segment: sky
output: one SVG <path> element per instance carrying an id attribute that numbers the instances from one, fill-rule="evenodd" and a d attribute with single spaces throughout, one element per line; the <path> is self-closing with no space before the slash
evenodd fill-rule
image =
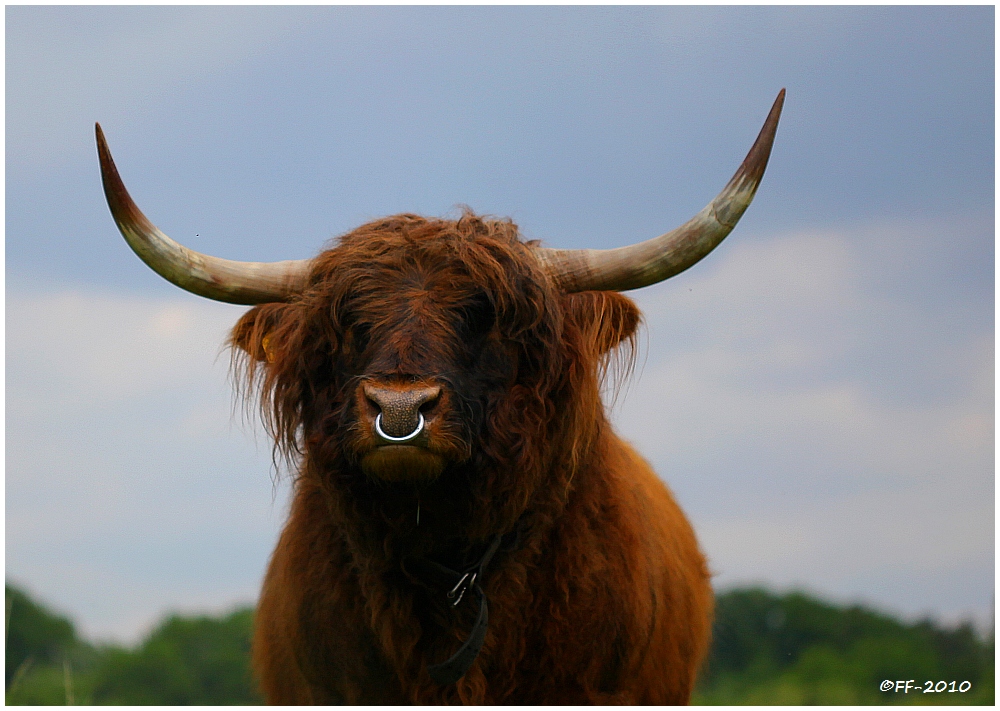
<path id="1" fill-rule="evenodd" d="M 254 600 L 288 506 L 288 484 L 272 467 L 270 442 L 234 399 L 223 340 L 245 308 L 203 300 L 162 281 L 132 254 L 112 223 L 100 185 L 92 125 L 100 120 L 125 183 L 145 214 L 171 237 L 200 252 L 247 261 L 309 258 L 337 236 L 373 218 L 404 211 L 444 217 L 467 205 L 479 213 L 513 217 L 526 238 L 565 248 L 609 248 L 653 237 L 686 221 L 713 198 L 740 164 L 781 87 L 788 93 L 769 167 L 755 201 L 731 236 L 701 264 L 661 284 L 630 293 L 644 313 L 639 364 L 613 405 L 615 426 L 655 467 L 691 518 L 720 590 L 747 583 L 806 590 L 840 603 L 861 602 L 906 617 L 992 625 L 994 600 L 994 11 L 992 7 L 853 7 L 832 8 L 480 7 L 6 7 L 6 577 L 70 617 L 89 638 L 134 643 L 169 611 L 217 613 Z"/>

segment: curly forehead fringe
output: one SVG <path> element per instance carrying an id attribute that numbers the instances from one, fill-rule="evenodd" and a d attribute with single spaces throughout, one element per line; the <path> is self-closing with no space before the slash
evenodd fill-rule
<path id="1" fill-rule="evenodd" d="M 428 218 L 411 214 L 400 214 L 372 221 L 340 237 L 333 248 L 322 253 L 316 260 L 310 280 L 310 288 L 338 282 L 358 287 L 378 288 L 378 272 L 382 269 L 397 271 L 406 268 L 406 260 L 416 259 L 435 270 L 447 265 L 470 283 L 484 287 L 498 311 L 508 311 L 531 301 L 536 313 L 547 311 L 537 299 L 547 299 L 555 293 L 545 271 L 540 270 L 529 246 L 521 241 L 518 227 L 508 218 L 482 217 L 465 207 L 459 219 Z M 333 273 L 344 268 L 346 263 L 352 272 L 349 278 L 332 279 Z M 545 293 L 538 292 L 538 284 L 545 283 Z M 325 297 L 337 296 L 326 291 Z"/>

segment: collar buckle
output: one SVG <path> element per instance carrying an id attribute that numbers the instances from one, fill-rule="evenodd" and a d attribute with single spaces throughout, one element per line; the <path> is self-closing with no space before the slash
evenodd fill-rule
<path id="1" fill-rule="evenodd" d="M 478 570 L 474 570 L 465 572 L 453 588 L 447 594 L 448 600 L 455 600 L 451 603 L 452 607 L 457 607 L 463 598 L 466 591 L 475 584 L 478 574 Z"/>

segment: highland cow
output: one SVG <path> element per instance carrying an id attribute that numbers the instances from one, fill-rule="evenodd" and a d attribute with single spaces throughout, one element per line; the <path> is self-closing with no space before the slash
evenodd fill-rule
<path id="1" fill-rule="evenodd" d="M 782 91 L 746 160 L 721 194 L 690 222 L 653 240 L 614 250 L 555 250 L 522 241 L 513 222 L 464 213 L 455 221 L 399 215 L 366 223 L 311 260 L 265 264 L 228 261 L 193 252 L 167 238 L 138 211 L 119 178 L 99 126 L 97 135 L 105 192 L 114 218 L 129 244 L 150 267 L 182 288 L 216 300 L 252 305 L 230 334 L 237 374 L 258 401 L 277 450 L 295 465 L 292 509 L 268 568 L 257 612 L 252 664 L 270 703 L 678 704 L 688 702 L 709 639 L 712 607 L 709 573 L 690 525 L 666 487 L 637 453 L 611 430 L 600 395 L 602 378 L 616 360 L 628 362 L 641 316 L 633 302 L 618 292 L 659 282 L 697 263 L 729 233 L 752 199 L 766 166 L 784 95 Z"/>

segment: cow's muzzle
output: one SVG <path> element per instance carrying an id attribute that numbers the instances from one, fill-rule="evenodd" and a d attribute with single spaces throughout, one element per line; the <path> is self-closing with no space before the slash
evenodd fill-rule
<path id="1" fill-rule="evenodd" d="M 432 430 L 437 418 L 442 391 L 440 386 L 421 383 L 379 382 L 364 382 L 359 391 L 362 416 L 370 427 L 372 449 L 361 458 L 362 469 L 370 476 L 388 480 L 429 480 L 437 477 L 445 467 L 445 458 L 431 450 Z"/>
<path id="2" fill-rule="evenodd" d="M 374 422 L 376 437 L 381 440 L 380 444 L 399 444 L 408 443 L 419 444 L 418 440 L 425 429 L 424 411 L 431 412 L 440 396 L 441 386 L 417 384 L 395 384 L 379 385 L 372 383 L 365 383 L 362 387 L 365 398 L 378 410 Z"/>

